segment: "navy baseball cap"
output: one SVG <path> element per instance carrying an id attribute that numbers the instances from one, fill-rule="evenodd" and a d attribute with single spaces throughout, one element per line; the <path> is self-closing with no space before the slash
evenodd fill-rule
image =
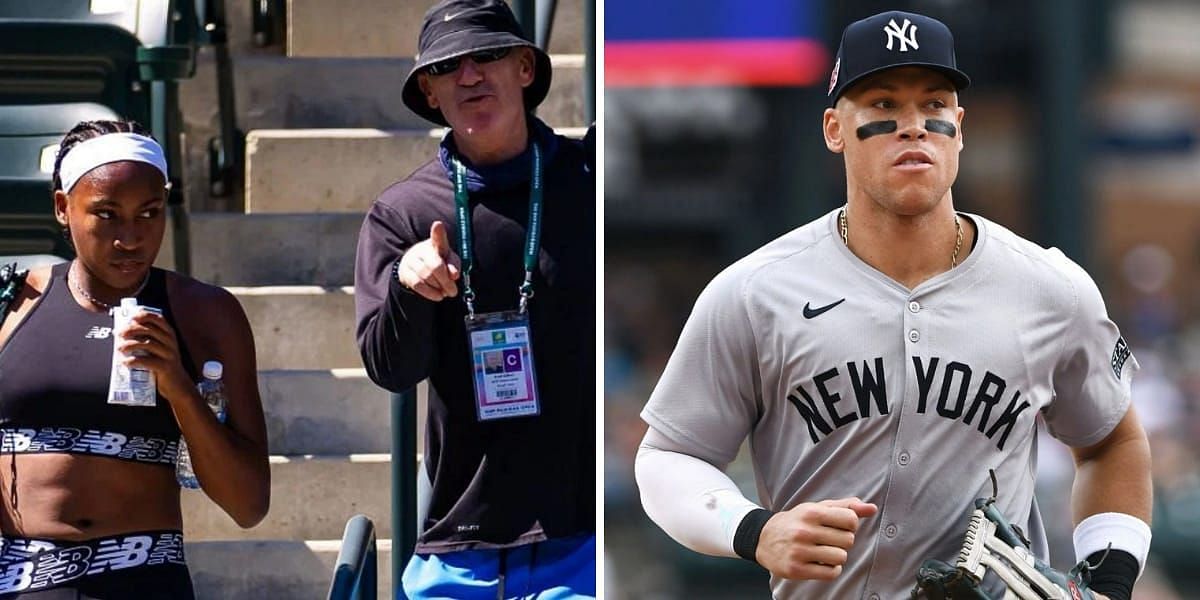
<path id="1" fill-rule="evenodd" d="M 524 91 L 524 104 L 531 112 L 547 96 L 552 76 L 550 58 L 526 36 L 509 7 L 503 0 L 441 0 L 426 12 L 418 43 L 418 54 L 402 88 L 402 101 L 413 112 L 439 125 L 449 126 L 440 110 L 429 107 L 418 83 L 418 74 L 433 63 L 484 50 L 520 46 L 531 47 L 535 57 L 535 76 L 533 82 Z"/>
<path id="2" fill-rule="evenodd" d="M 917 14 L 899 11 L 888 11 L 852 23 L 844 29 L 831 76 L 828 94 L 830 106 L 852 85 L 868 76 L 893 67 L 914 66 L 930 68 L 946 76 L 959 91 L 970 86 L 970 78 L 957 68 L 952 34 L 946 25 L 935 19 Z"/>

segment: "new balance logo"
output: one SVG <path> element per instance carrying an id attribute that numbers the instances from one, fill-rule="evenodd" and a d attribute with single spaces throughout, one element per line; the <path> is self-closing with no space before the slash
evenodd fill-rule
<path id="1" fill-rule="evenodd" d="M 886 49 L 893 50 L 893 41 L 899 41 L 899 52 L 907 52 L 910 46 L 914 49 L 920 49 L 916 39 L 916 34 L 917 26 L 912 24 L 909 19 L 905 19 L 902 26 L 897 25 L 894 19 L 891 19 L 885 28 L 885 32 L 888 36 Z"/>
<path id="2" fill-rule="evenodd" d="M 85 339 L 108 339 L 113 329 L 108 327 L 93 326 L 85 335 Z"/>
<path id="3" fill-rule="evenodd" d="M 174 464 L 178 453 L 178 441 L 159 438 L 136 436 L 130 437 L 119 433 L 94 430 L 82 430 L 74 428 L 60 428 L 44 427 L 36 430 L 28 428 L 0 430 L 0 453 L 56 453 L 63 452 L 109 456 L 146 463 Z M 3 547 L 0 543 L 0 566 L 4 563 Z"/>

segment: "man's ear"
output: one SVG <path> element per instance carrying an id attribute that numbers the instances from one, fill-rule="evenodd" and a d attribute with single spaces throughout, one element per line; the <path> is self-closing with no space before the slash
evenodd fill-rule
<path id="1" fill-rule="evenodd" d="M 826 108 L 823 114 L 823 132 L 826 145 L 831 152 L 840 153 L 844 151 L 845 147 L 845 140 L 843 136 L 843 127 L 839 116 L 835 108 Z"/>
<path id="2" fill-rule="evenodd" d="M 965 109 L 961 107 L 957 107 L 958 144 L 960 152 L 964 146 L 964 137 L 963 122 L 965 114 Z"/>
<path id="3" fill-rule="evenodd" d="M 530 48 L 526 47 L 520 47 L 519 64 L 519 81 L 522 88 L 526 88 L 532 84 L 536 76 L 536 60 L 534 51 Z"/>
<path id="4" fill-rule="evenodd" d="M 431 86 L 428 80 L 428 73 L 418 73 L 418 82 L 419 88 L 424 95 L 427 103 L 431 109 L 439 110 L 439 106 L 435 96 L 432 92 Z"/>

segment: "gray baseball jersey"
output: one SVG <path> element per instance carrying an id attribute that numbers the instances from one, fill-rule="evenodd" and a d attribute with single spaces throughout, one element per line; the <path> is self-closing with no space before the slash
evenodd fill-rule
<path id="1" fill-rule="evenodd" d="M 1045 554 L 1044 535 L 1034 499 L 1037 417 L 1040 413 L 1053 436 L 1074 447 L 1100 442 L 1124 416 L 1130 401 L 1130 379 L 1137 368 L 1091 277 L 1057 250 L 1042 248 L 979 216 L 967 215 L 978 227 L 976 247 L 960 265 L 909 290 L 859 260 L 840 240 L 835 211 L 764 246 L 720 273 L 701 294 L 642 416 L 654 429 L 718 466 L 731 462 L 748 434 L 760 501 L 777 512 L 808 501 L 855 496 L 879 504 L 879 514 L 864 520 L 841 576 L 833 582 L 771 580 L 776 598 L 906 598 L 920 562 L 934 556 L 951 562 L 961 544 L 973 498 L 991 496 L 989 469 L 995 469 L 999 482 L 998 509 L 1033 536 L 1038 553 Z"/>

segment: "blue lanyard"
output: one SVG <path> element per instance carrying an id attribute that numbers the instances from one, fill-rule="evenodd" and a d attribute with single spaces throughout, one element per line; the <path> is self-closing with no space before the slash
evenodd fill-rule
<path id="1" fill-rule="evenodd" d="M 529 216 L 525 242 L 523 263 L 525 271 L 524 282 L 518 287 L 520 299 L 519 310 L 522 314 L 526 312 L 529 299 L 533 296 L 532 275 L 537 265 L 542 217 L 543 184 L 542 175 L 541 152 L 537 143 L 532 143 L 533 158 L 530 185 Z M 475 294 L 470 282 L 470 275 L 473 264 L 471 218 L 469 206 L 469 193 L 466 182 L 466 168 L 457 157 L 451 157 L 454 168 L 454 185 L 459 244 L 459 253 L 461 261 L 464 286 L 463 296 L 467 306 L 469 318 L 474 318 L 475 312 L 474 304 Z"/>

